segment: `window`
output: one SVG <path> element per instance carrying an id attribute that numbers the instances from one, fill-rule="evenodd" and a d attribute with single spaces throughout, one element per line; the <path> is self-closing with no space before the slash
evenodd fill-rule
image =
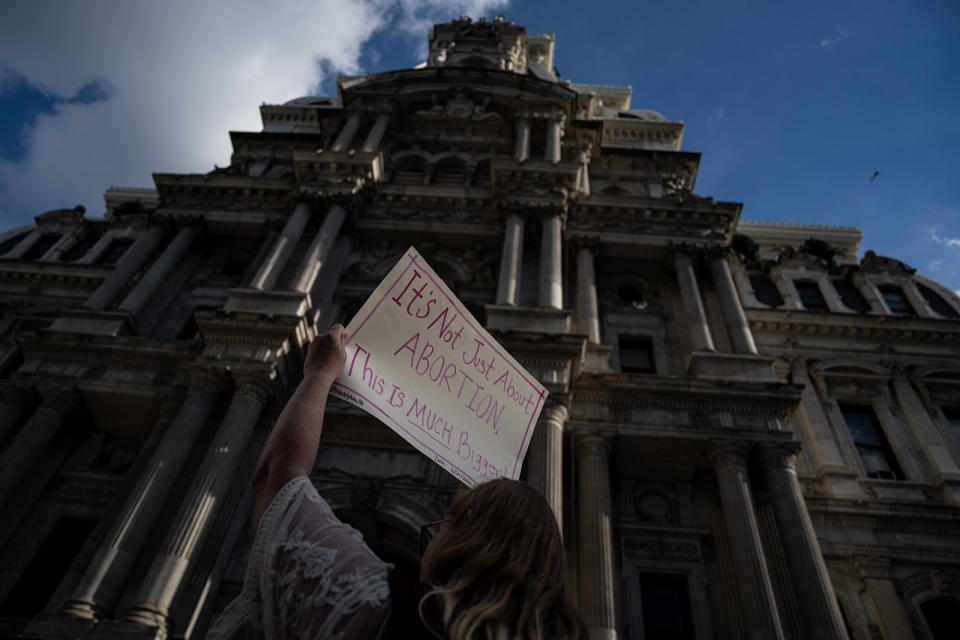
<path id="1" fill-rule="evenodd" d="M 949 407 L 943 407 L 942 409 L 946 418 L 952 434 L 956 441 L 960 444 L 960 409 Z"/>
<path id="2" fill-rule="evenodd" d="M 655 373 L 652 343 L 649 338 L 639 337 L 619 336 L 620 369 L 623 373 Z"/>
<path id="3" fill-rule="evenodd" d="M 642 614 L 645 640 L 693 640 L 694 636 L 689 600 L 686 576 L 678 575 L 641 573 L 640 577 Z"/>
<path id="4" fill-rule="evenodd" d="M 778 307 L 782 306 L 784 302 L 775 284 L 767 276 L 762 273 L 756 272 L 749 275 L 750 284 L 758 301 L 762 304 L 771 307 Z"/>
<path id="5" fill-rule="evenodd" d="M 0 244 L 0 257 L 14 249 L 29 233 L 25 232 L 8 239 Z"/>
<path id="6" fill-rule="evenodd" d="M 96 262 L 96 266 L 109 267 L 115 266 L 122 257 L 128 248 L 133 244 L 133 240 L 113 240 L 109 246 Z"/>
<path id="7" fill-rule="evenodd" d="M 852 283 L 842 278 L 836 278 L 831 281 L 834 288 L 843 303 L 847 308 L 859 313 L 866 313 L 870 311 L 870 306 L 868 302 L 857 287 Z"/>
<path id="8" fill-rule="evenodd" d="M 57 234 L 43 234 L 39 240 L 24 254 L 22 259 L 27 262 L 33 262 L 38 260 L 50 250 L 57 242 L 61 236 Z"/>
<path id="9" fill-rule="evenodd" d="M 901 287 L 893 285 L 885 285 L 878 288 L 890 312 L 897 315 L 916 316 L 916 312 L 906 299 Z"/>
<path id="10" fill-rule="evenodd" d="M 856 447 L 867 476 L 872 478 L 893 479 L 904 479 L 903 474 L 890 446 L 871 408 L 865 406 L 849 405 L 840 405 L 840 409 L 847 427 Z"/>
<path id="11" fill-rule="evenodd" d="M 813 281 L 795 281 L 794 284 L 798 294 L 801 303 L 806 310 L 813 311 L 823 312 L 828 310 L 817 283 Z"/>
<path id="12" fill-rule="evenodd" d="M 934 312 L 944 317 L 951 318 L 955 318 L 960 317 L 960 313 L 955 309 L 941 296 L 930 288 L 917 281 L 916 285 L 919 291 Z"/>

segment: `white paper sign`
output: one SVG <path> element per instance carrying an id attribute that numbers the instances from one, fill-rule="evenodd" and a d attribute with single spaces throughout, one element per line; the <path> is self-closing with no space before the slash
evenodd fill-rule
<path id="1" fill-rule="evenodd" d="M 348 325 L 347 358 L 344 373 L 333 383 L 332 393 L 376 417 L 469 487 L 496 476 L 518 479 L 524 457 L 547 394 L 543 386 L 511 357 L 478 323 L 412 246 L 371 295 Z"/>

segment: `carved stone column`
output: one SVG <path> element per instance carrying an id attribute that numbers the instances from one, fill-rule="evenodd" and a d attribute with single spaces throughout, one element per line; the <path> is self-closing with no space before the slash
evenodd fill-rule
<path id="1" fill-rule="evenodd" d="M 61 611 L 80 618 L 95 619 L 112 609 L 137 556 L 155 523 L 166 498 L 212 412 L 222 386 L 221 377 L 200 369 L 193 371 L 190 389 L 177 414 L 142 472 L 129 492 L 123 505 L 104 538 L 104 543 L 97 551 L 71 596 L 61 607 Z"/>
<path id="2" fill-rule="evenodd" d="M 32 415 L 8 444 L 0 455 L 0 506 L 6 501 L 9 495 L 15 491 L 26 473 L 38 460 L 51 440 L 60 429 L 68 416 L 77 411 L 78 407 L 77 398 L 71 393 L 53 389 L 41 390 L 42 401 Z"/>
<path id="3" fill-rule="evenodd" d="M 866 586 L 868 594 L 873 603 L 883 629 L 884 637 L 891 640 L 896 639 L 909 639 L 915 637 L 910 621 L 902 600 L 896 591 L 890 576 L 890 559 L 883 557 L 872 557 L 858 556 L 851 560 L 851 564 L 857 569 Z"/>
<path id="4" fill-rule="evenodd" d="M 4 383 L 0 397 L 0 442 L 4 439 L 16 426 L 27 410 L 35 401 L 33 390 L 14 384 Z"/>
<path id="5" fill-rule="evenodd" d="M 542 236 L 540 252 L 540 273 L 539 306 L 554 309 L 561 309 L 563 305 L 562 274 L 562 217 L 558 214 L 549 214 L 542 217 Z"/>
<path id="6" fill-rule="evenodd" d="M 368 134 L 362 147 L 360 152 L 374 152 L 378 150 L 383 137 L 385 133 L 390 120 L 390 115 L 387 113 L 380 113 L 377 118 L 373 126 Z"/>
<path id="7" fill-rule="evenodd" d="M 783 633 L 768 568 L 764 554 L 749 480 L 744 448 L 737 445 L 722 445 L 711 451 L 711 461 L 715 470 L 727 534 L 728 541 L 733 551 L 733 562 L 745 615 L 749 638 L 757 640 L 784 639 Z"/>
<path id="8" fill-rule="evenodd" d="M 564 115 L 558 114 L 548 118 L 545 158 L 548 162 L 557 163 L 561 161 L 562 155 L 562 139 L 564 120 Z"/>
<path id="9" fill-rule="evenodd" d="M 591 246 L 582 245 L 577 248 L 577 321 L 580 332 L 586 334 L 590 343 L 600 343 L 599 315 L 596 288 L 596 279 L 594 267 L 594 250 Z"/>
<path id="10" fill-rule="evenodd" d="M 527 475 L 529 484 L 535 488 L 543 495 L 555 514 L 561 533 L 563 528 L 563 433 L 568 414 L 567 408 L 560 404 L 548 402 L 542 411 L 534 431 L 527 455 Z"/>
<path id="11" fill-rule="evenodd" d="M 311 206 L 305 202 L 300 202 L 296 206 L 270 251 L 265 258 L 250 285 L 253 289 L 271 290 L 279 278 L 304 230 L 311 214 Z"/>
<path id="12" fill-rule="evenodd" d="M 796 452 L 782 448 L 766 448 L 761 451 L 763 467 L 777 525 L 783 545 L 798 605 L 803 613 L 803 621 L 807 638 L 846 640 L 846 633 L 843 621 L 812 522 L 806 508 L 796 474 Z"/>
<path id="13" fill-rule="evenodd" d="M 331 151 L 338 152 L 347 151 L 359 126 L 361 118 L 361 114 L 357 111 L 353 111 L 349 116 L 343 128 L 331 148 Z"/>
<path id="14" fill-rule="evenodd" d="M 167 627 L 170 611 L 193 563 L 196 559 L 225 499 L 259 417 L 270 393 L 269 384 L 260 377 L 240 381 L 228 411 L 198 468 L 197 474 L 145 579 L 132 606 L 124 615 L 125 620 L 151 626 Z"/>
<path id="15" fill-rule="evenodd" d="M 321 269 L 330 256 L 331 250 L 346 216 L 346 211 L 341 205 L 335 204 L 330 207 L 324 220 L 319 229 L 304 258 L 294 284 L 293 289 L 307 294 L 312 288 L 316 278 Z"/>
<path id="16" fill-rule="evenodd" d="M 514 306 L 518 303 L 522 269 L 524 233 L 524 220 L 522 216 L 516 213 L 510 213 L 506 219 L 497 296 L 497 304 L 502 304 Z"/>
<path id="17" fill-rule="evenodd" d="M 750 328 L 735 287 L 728 263 L 724 257 L 718 256 L 712 260 L 711 267 L 712 277 L 719 296 L 721 309 L 734 352 L 741 354 L 758 354 L 757 349 Z"/>
<path id="18" fill-rule="evenodd" d="M 617 636 L 616 627 L 616 598 L 614 576 L 614 561 L 612 531 L 612 507 L 609 470 L 611 451 L 611 443 L 607 440 L 592 433 L 577 437 L 576 449 L 579 491 L 578 497 L 579 529 L 579 608 L 589 629 L 591 639 L 615 640 Z"/>
<path id="19" fill-rule="evenodd" d="M 168 279 L 172 270 L 177 266 L 196 237 L 196 231 L 188 226 L 184 226 L 179 229 L 178 233 L 119 306 L 136 317 L 144 310 L 157 291 Z"/>
<path id="20" fill-rule="evenodd" d="M 530 119 L 527 117 L 521 117 L 517 123 L 517 130 L 515 144 L 515 159 L 520 162 L 524 161 L 529 157 L 530 139 Z"/>
<path id="21" fill-rule="evenodd" d="M 84 304 L 87 309 L 102 310 L 108 308 L 114 301 L 119 294 L 153 253 L 162 240 L 164 233 L 163 228 L 159 226 L 153 226 L 131 245 L 117 263 L 113 270 Z"/>
<path id="22" fill-rule="evenodd" d="M 680 293 L 685 312 L 694 351 L 715 351 L 708 322 L 691 259 L 687 253 L 679 251 L 674 254 L 674 265 L 680 289 Z"/>

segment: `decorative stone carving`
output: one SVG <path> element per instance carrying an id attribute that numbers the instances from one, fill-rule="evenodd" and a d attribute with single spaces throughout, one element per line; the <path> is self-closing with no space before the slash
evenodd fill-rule
<path id="1" fill-rule="evenodd" d="M 465 90 L 461 88 L 456 90 L 451 98 L 447 100 L 445 104 L 440 103 L 436 95 L 432 96 L 433 106 L 428 109 L 414 112 L 409 117 L 414 120 L 434 120 L 438 119 L 461 120 L 467 120 L 481 122 L 498 122 L 504 119 L 499 113 L 486 110 L 491 98 L 487 97 L 481 102 L 477 103 L 467 97 Z"/>

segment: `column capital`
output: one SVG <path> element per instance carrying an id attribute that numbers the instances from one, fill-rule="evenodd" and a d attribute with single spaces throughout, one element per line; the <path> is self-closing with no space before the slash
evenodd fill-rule
<path id="1" fill-rule="evenodd" d="M 778 470 L 785 470 L 796 474 L 797 456 L 801 446 L 800 443 L 783 443 L 774 445 L 762 445 L 758 450 L 758 454 L 764 469 L 767 472 Z"/>
<path id="2" fill-rule="evenodd" d="M 271 383 L 272 378 L 263 372 L 233 372 L 236 387 L 235 396 L 245 395 L 257 401 L 262 405 L 266 404 L 274 397 L 274 390 Z"/>
<path id="3" fill-rule="evenodd" d="M 888 580 L 892 577 L 890 571 L 891 565 L 891 561 L 889 557 L 875 556 L 854 556 L 849 559 L 851 567 L 855 569 L 863 580 L 870 579 Z"/>
<path id="4" fill-rule="evenodd" d="M 568 408 L 561 402 L 548 399 L 543 408 L 539 417 L 538 422 L 553 421 L 563 424 L 567 421 L 569 414 Z"/>
<path id="5" fill-rule="evenodd" d="M 0 403 L 16 407 L 26 407 L 35 402 L 37 395 L 35 388 L 32 384 L 20 384 L 8 381 L 2 381 L 0 384 Z"/>
<path id="6" fill-rule="evenodd" d="M 570 242 L 574 249 L 587 249 L 595 254 L 598 252 L 600 245 L 600 240 L 599 236 L 593 235 L 578 235 L 570 238 Z"/>
<path id="7" fill-rule="evenodd" d="M 197 364 L 189 364 L 184 367 L 185 371 L 189 377 L 190 383 L 190 389 L 188 393 L 194 393 L 198 392 L 208 394 L 218 394 L 226 388 L 227 384 L 226 373 L 225 369 L 213 367 L 207 367 Z"/>
<path id="8" fill-rule="evenodd" d="M 712 444 L 708 455 L 711 463 L 716 469 L 720 469 L 732 466 L 743 467 L 747 467 L 747 455 L 750 449 L 750 444 L 743 442 L 721 442 Z"/>
<path id="9" fill-rule="evenodd" d="M 71 386 L 66 388 L 52 387 L 43 386 L 39 388 L 39 393 L 41 397 L 41 405 L 52 409 L 63 415 L 70 415 L 79 412 L 83 405 L 82 399 L 77 392 L 75 387 Z"/>
<path id="10" fill-rule="evenodd" d="M 608 458 L 612 450 L 613 438 L 595 433 L 581 433 L 576 436 L 576 452 L 578 457 L 583 457 L 594 456 Z"/>

